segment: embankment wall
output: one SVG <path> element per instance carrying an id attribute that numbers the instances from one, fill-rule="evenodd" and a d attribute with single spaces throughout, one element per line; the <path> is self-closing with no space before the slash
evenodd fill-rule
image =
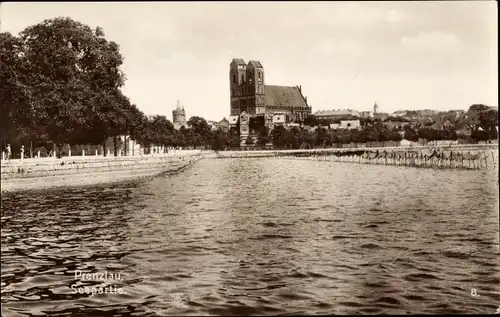
<path id="1" fill-rule="evenodd" d="M 1 172 L 1 193 L 62 187 L 93 185 L 118 182 L 155 176 L 160 174 L 177 172 L 189 166 L 204 157 L 200 151 L 185 151 L 181 153 L 162 155 L 152 155 L 121 157 L 102 157 L 97 156 L 79 157 L 64 157 L 60 159 L 49 158 L 2 161 Z"/>

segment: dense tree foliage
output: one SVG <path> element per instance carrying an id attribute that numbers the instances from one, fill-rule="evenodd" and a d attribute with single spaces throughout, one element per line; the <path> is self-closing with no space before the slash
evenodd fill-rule
<path id="1" fill-rule="evenodd" d="M 126 79 L 120 68 L 123 62 L 123 58 L 116 43 L 106 39 L 101 28 L 93 29 L 86 25 L 68 18 L 53 18 L 27 28 L 17 36 L 7 33 L 0 33 L 0 103 L 2 135 L 2 149 L 6 143 L 11 143 L 14 151 L 27 142 L 47 145 L 54 144 L 60 148 L 63 144 L 89 144 L 102 145 L 106 154 L 106 140 L 113 139 L 115 156 L 119 135 L 128 135 L 146 147 L 153 145 L 206 147 L 212 143 L 211 130 L 204 118 L 192 117 L 188 123 L 191 128 L 175 131 L 171 122 L 164 116 L 147 117 L 123 93 L 121 89 Z"/>
<path id="2" fill-rule="evenodd" d="M 486 105 L 480 104 L 472 104 L 467 113 L 469 126 L 470 126 L 472 131 L 471 138 L 477 141 L 485 141 L 498 138 L 498 132 L 496 128 L 498 125 L 498 109 L 493 108 Z"/>

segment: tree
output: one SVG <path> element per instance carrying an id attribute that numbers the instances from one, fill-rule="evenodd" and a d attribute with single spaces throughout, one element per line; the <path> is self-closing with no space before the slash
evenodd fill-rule
<path id="1" fill-rule="evenodd" d="M 497 127 L 492 126 L 488 131 L 489 137 L 489 139 L 494 140 L 498 139 L 498 134 Z"/>
<path id="2" fill-rule="evenodd" d="M 307 115 L 305 119 L 304 120 L 304 124 L 310 126 L 316 126 L 318 124 L 317 119 L 314 115 Z"/>
<path id="3" fill-rule="evenodd" d="M 234 135 L 229 138 L 229 147 L 234 148 L 239 148 L 240 146 L 240 137 L 238 135 Z"/>
<path id="4" fill-rule="evenodd" d="M 153 144 L 160 146 L 168 146 L 172 145 L 172 137 L 174 134 L 174 128 L 172 123 L 164 116 L 157 115 L 152 118 L 151 125 L 151 129 L 153 133 Z"/>
<path id="5" fill-rule="evenodd" d="M 31 106 L 31 101 L 32 93 L 27 75 L 26 62 L 22 40 L 8 33 L 0 33 L 0 110 L 2 114 L 0 117 L 0 125 L 2 128 L 2 148 L 4 148 L 4 144 L 9 142 L 12 143 L 21 138 L 37 135 L 34 123 L 34 119 L 36 115 Z"/>
<path id="6" fill-rule="evenodd" d="M 176 146 L 182 147 L 186 147 L 189 143 L 189 132 L 184 126 L 180 126 L 182 127 L 176 133 Z"/>
<path id="7" fill-rule="evenodd" d="M 123 61 L 118 45 L 105 39 L 102 29 L 98 28 L 94 30 L 88 26 L 67 18 L 54 18 L 27 28 L 20 33 L 28 77 L 32 91 L 32 107 L 36 115 L 35 125 L 43 126 L 50 139 L 59 144 L 71 142 L 82 131 L 93 130 L 88 134 L 95 138 L 101 134 L 104 141 L 107 136 L 116 136 L 116 130 L 120 130 L 124 127 L 122 113 L 123 98 L 119 89 L 124 83 L 125 77 L 119 68 Z"/>
<path id="8" fill-rule="evenodd" d="M 391 131 L 389 139 L 390 141 L 394 141 L 398 142 L 402 140 L 403 138 L 399 132 L 395 131 Z"/>
<path id="9" fill-rule="evenodd" d="M 475 111 L 479 112 L 482 111 L 486 111 L 490 109 L 487 105 L 481 104 L 474 104 L 469 107 L 469 111 Z"/>
<path id="10" fill-rule="evenodd" d="M 480 130 L 476 130 L 471 132 L 471 138 L 477 142 L 480 141 L 485 141 L 489 140 L 489 136 L 488 131 Z"/>
<path id="11" fill-rule="evenodd" d="M 326 129 L 318 127 L 315 132 L 315 145 L 320 147 L 324 147 L 328 141 L 328 134 Z"/>
<path id="12" fill-rule="evenodd" d="M 419 138 L 426 139 L 424 140 L 431 141 L 437 140 L 439 139 L 437 130 L 428 127 L 424 127 L 424 128 L 419 129 L 418 134 Z"/>
<path id="13" fill-rule="evenodd" d="M 100 92 L 88 100 L 89 106 L 84 109 L 86 120 L 84 123 L 84 130 L 85 134 L 79 138 L 80 143 L 102 144 L 104 148 L 104 153 L 106 153 L 106 140 L 111 137 L 113 139 L 114 155 L 117 155 L 118 140 L 118 136 L 130 133 L 133 129 L 137 129 L 138 121 L 143 117 L 131 104 L 128 98 L 122 93 L 120 89 L 115 89 L 114 91 L 104 92 Z M 69 143 L 76 143 L 70 137 Z"/>
<path id="14" fill-rule="evenodd" d="M 212 142 L 211 146 L 214 151 L 218 151 L 227 146 L 228 140 L 228 136 L 226 132 L 225 132 L 220 128 L 215 131 L 214 132 L 212 138 Z"/>
<path id="15" fill-rule="evenodd" d="M 269 141 L 269 128 L 265 126 L 260 129 L 257 142 L 257 145 L 261 146 L 265 146 Z"/>
<path id="16" fill-rule="evenodd" d="M 419 138 L 418 134 L 416 130 L 410 127 L 407 127 L 405 130 L 404 139 L 414 142 L 418 142 Z"/>
<path id="17" fill-rule="evenodd" d="M 155 138 L 155 134 L 152 127 L 152 122 L 148 117 L 144 116 L 142 117 L 142 121 L 138 126 L 136 132 L 135 132 L 137 140 L 140 144 L 146 148 L 149 148 L 153 143 Z"/>
<path id="18" fill-rule="evenodd" d="M 135 104 L 131 104 L 129 110 L 128 109 L 127 123 L 127 127 L 128 133 L 132 139 L 137 140 L 140 138 L 140 134 L 142 123 L 144 122 L 145 116 L 137 107 Z"/>
<path id="19" fill-rule="evenodd" d="M 192 116 L 188 121 L 188 125 L 190 126 L 191 136 L 192 141 L 194 146 L 206 145 L 210 144 L 211 134 L 211 129 L 205 119 L 197 116 Z"/>
<path id="20" fill-rule="evenodd" d="M 286 129 L 282 126 L 278 126 L 274 128 L 271 134 L 272 134 L 273 145 L 278 148 L 283 148 L 286 144 L 287 140 L 286 139 Z"/>
<path id="21" fill-rule="evenodd" d="M 470 106 L 469 110 L 467 113 L 468 118 L 468 122 L 472 130 L 477 130 L 480 126 L 484 130 L 488 131 L 492 130 L 493 127 L 498 126 L 498 110 L 487 106 L 483 104 L 475 104 Z"/>
<path id="22" fill-rule="evenodd" d="M 480 126 L 485 130 L 489 130 L 493 127 L 498 126 L 498 110 L 494 109 L 488 109 L 488 110 L 480 112 L 479 116 Z"/>

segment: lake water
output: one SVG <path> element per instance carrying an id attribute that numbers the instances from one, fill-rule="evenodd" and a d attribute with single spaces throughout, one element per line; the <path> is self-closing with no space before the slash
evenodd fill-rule
<path id="1" fill-rule="evenodd" d="M 1 233 L 1 299 L 3 316 L 128 316 L 278 314 L 427 313 L 494 313 L 500 304 L 500 277 L 498 175 L 496 171 L 439 170 L 270 158 L 202 160 L 180 174 L 155 178 L 148 181 L 106 186 L 7 195 L 2 198 Z M 103 294 L 74 293 L 85 288 L 113 287 L 124 292 Z M 120 278 L 83 280 L 79 274 L 93 273 L 114 274 Z"/>

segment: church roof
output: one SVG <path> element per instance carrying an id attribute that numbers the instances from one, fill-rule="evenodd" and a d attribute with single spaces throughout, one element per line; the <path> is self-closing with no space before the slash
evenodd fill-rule
<path id="1" fill-rule="evenodd" d="M 265 89 L 264 102 L 265 106 L 286 106 L 295 108 L 306 107 L 307 105 L 301 93 L 297 87 L 280 86 L 270 85 L 265 85 Z"/>
<path id="2" fill-rule="evenodd" d="M 244 60 L 243 59 L 235 58 L 234 58 L 232 62 L 234 62 L 238 65 L 242 65 L 245 66 L 246 64 Z"/>
<path id="3" fill-rule="evenodd" d="M 258 61 L 249 61 L 249 66 L 250 64 L 257 68 L 263 68 L 262 64 Z"/>

